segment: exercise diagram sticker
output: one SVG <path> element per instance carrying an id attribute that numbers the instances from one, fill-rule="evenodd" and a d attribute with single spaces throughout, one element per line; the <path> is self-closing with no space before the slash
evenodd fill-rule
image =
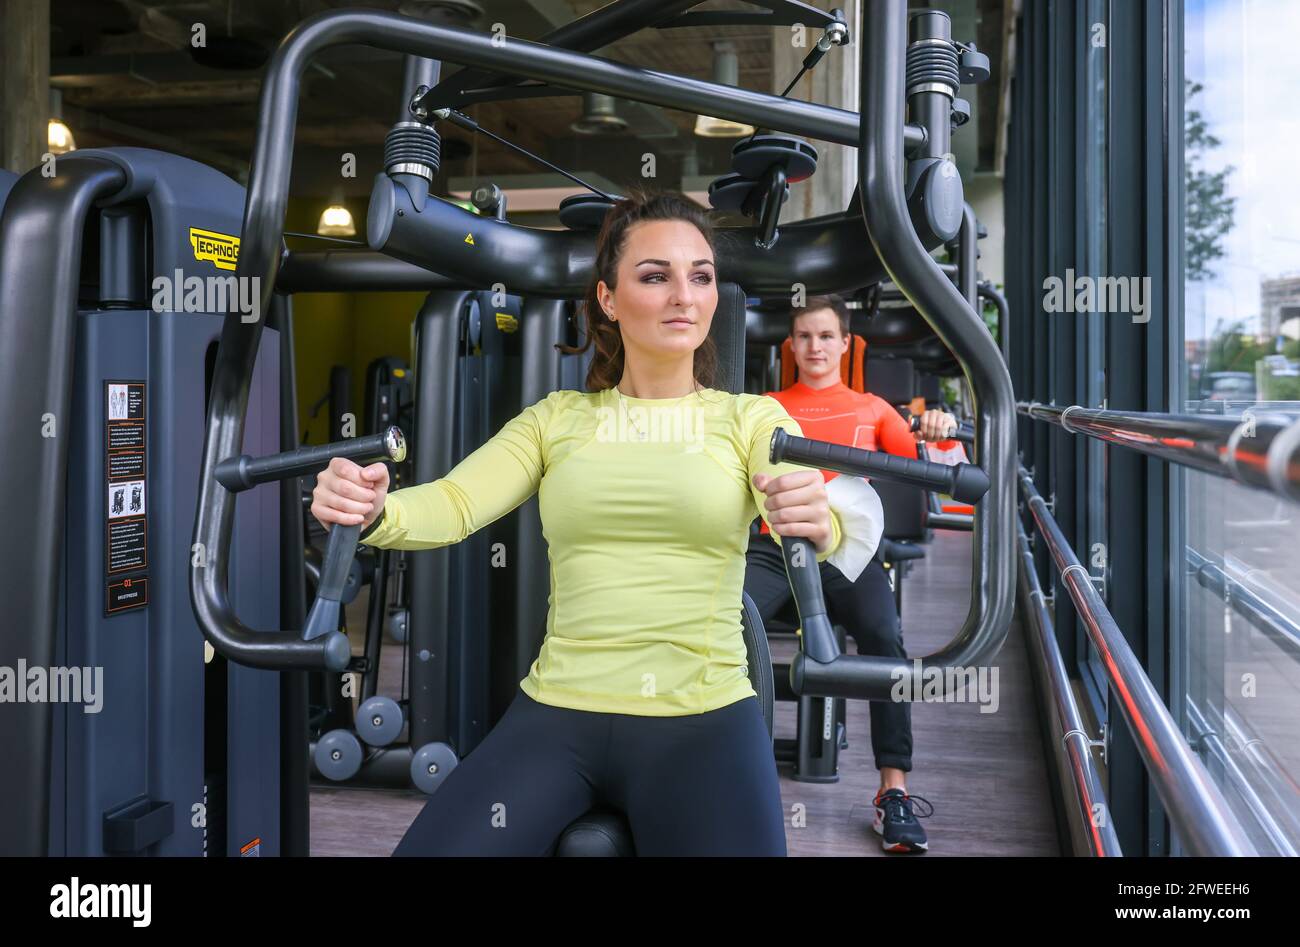
<path id="1" fill-rule="evenodd" d="M 109 519 L 144 514 L 144 480 L 123 483 L 110 484 L 109 489 Z"/>
<path id="2" fill-rule="evenodd" d="M 104 465 L 106 612 L 112 613 L 147 605 L 147 576 L 142 573 L 148 568 L 147 532 L 148 512 L 146 450 L 147 444 L 145 382 L 109 380 L 104 383 Z"/>

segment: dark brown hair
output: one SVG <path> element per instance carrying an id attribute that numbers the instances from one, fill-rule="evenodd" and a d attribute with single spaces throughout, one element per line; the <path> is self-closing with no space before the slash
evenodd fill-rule
<path id="1" fill-rule="evenodd" d="M 595 349 L 586 379 L 586 390 L 596 392 L 615 387 L 622 377 L 624 365 L 624 350 L 619 323 L 610 320 L 600 304 L 597 294 L 598 283 L 603 280 L 611 290 L 616 289 L 618 265 L 625 248 L 627 232 L 632 225 L 646 221 L 683 221 L 696 226 L 716 256 L 713 228 L 704 210 L 680 193 L 647 191 L 634 189 L 628 197 L 618 200 L 606 215 L 596 239 L 596 252 L 592 276 L 584 296 L 582 308 L 585 313 L 585 340 L 581 346 L 557 345 L 558 350 L 567 354 L 583 353 L 594 344 Z M 708 335 L 694 352 L 693 372 L 696 383 L 703 388 L 712 387 L 715 382 L 717 365 L 717 349 L 712 337 Z"/>
<path id="2" fill-rule="evenodd" d="M 846 337 L 850 334 L 850 313 L 844 300 L 841 296 L 832 294 L 809 297 L 803 307 L 792 307 L 790 318 L 790 335 L 793 339 L 796 318 L 807 313 L 824 309 L 829 309 L 833 310 L 838 319 L 842 335 Z"/>

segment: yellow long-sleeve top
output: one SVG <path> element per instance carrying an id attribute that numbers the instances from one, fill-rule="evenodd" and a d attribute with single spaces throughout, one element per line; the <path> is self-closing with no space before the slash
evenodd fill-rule
<path id="1" fill-rule="evenodd" d="M 757 512 L 767 521 L 766 495 L 752 486 L 753 473 L 777 476 L 805 468 L 768 462 L 771 435 L 778 426 L 798 436 L 800 428 L 776 399 L 706 389 L 678 399 L 638 399 L 609 389 L 599 392 L 556 391 L 524 410 L 441 479 L 388 493 L 381 517 L 360 540 L 375 547 L 417 550 L 452 545 L 508 513 L 536 492 L 551 565 L 546 639 L 521 688 L 538 702 L 581 710 L 651 716 L 677 716 L 708 712 L 752 695 L 742 631 L 741 604 L 749 526 Z M 833 512 L 833 541 L 820 562 L 841 542 L 841 525 Z"/>

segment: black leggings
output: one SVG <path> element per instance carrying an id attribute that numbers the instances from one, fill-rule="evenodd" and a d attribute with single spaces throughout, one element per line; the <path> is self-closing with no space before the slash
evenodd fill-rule
<path id="1" fill-rule="evenodd" d="M 501 720 L 483 741 L 446 778 L 398 844 L 393 856 L 546 855 L 569 824 L 600 802 L 626 813 L 638 855 L 786 855 L 784 816 L 772 746 L 756 697 L 750 697 L 710 712 L 687 716 L 655 717 L 582 711 L 542 704 L 520 691 Z"/>

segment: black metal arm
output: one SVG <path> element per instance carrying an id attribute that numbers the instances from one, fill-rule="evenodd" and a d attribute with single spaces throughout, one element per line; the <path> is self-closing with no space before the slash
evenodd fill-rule
<path id="1" fill-rule="evenodd" d="M 782 461 L 859 476 L 871 477 L 914 485 L 945 493 L 964 503 L 978 503 L 989 490 L 989 477 L 980 467 L 970 464 L 947 465 L 822 441 L 793 436 L 778 428 L 773 434 L 770 455 L 774 463 Z"/>

